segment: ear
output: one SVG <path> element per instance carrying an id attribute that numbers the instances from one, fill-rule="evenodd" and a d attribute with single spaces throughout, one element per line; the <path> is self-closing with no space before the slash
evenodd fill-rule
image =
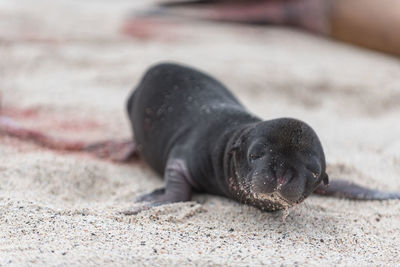
<path id="1" fill-rule="evenodd" d="M 236 152 L 240 149 L 241 146 L 243 141 L 243 137 L 241 135 L 239 138 L 230 144 L 229 152 L 227 153 L 232 154 Z"/>
<path id="2" fill-rule="evenodd" d="M 236 143 L 232 144 L 231 148 L 229 149 L 229 153 L 232 154 L 238 151 L 240 147 L 240 143 L 238 142 L 234 142 Z"/>
<path id="3" fill-rule="evenodd" d="M 327 174 L 325 173 L 324 172 L 322 180 L 325 186 L 328 186 L 329 184 L 329 178 Z"/>

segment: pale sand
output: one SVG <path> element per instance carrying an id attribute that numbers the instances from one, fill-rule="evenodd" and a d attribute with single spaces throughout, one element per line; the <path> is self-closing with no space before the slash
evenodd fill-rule
<path id="1" fill-rule="evenodd" d="M 338 176 L 372 187 L 388 190 L 400 190 L 400 61 L 387 56 L 329 41 L 286 29 L 272 28 L 254 28 L 204 23 L 183 24 L 177 29 L 168 29 L 175 39 L 162 36 L 156 39 L 140 40 L 124 36 L 119 33 L 122 21 L 132 10 L 138 10 L 151 1 L 24 1 L 2 0 L 0 4 L 0 87 L 4 107 L 39 108 L 38 114 L 16 118 L 26 125 L 46 131 L 53 135 L 86 140 L 129 137 L 130 133 L 124 109 L 126 98 L 148 65 L 159 61 L 172 60 L 192 65 L 207 71 L 228 85 L 250 110 L 266 119 L 284 116 L 296 117 L 308 122 L 319 134 L 325 149 L 331 180 Z M 122 216 L 117 212 L 131 206 L 138 195 L 162 186 L 162 180 L 143 164 L 120 165 L 94 159 L 85 155 L 57 153 L 7 137 L 0 136 L 0 265 L 165 265 L 211 265 L 254 266 L 268 264 L 281 265 L 397 265 L 400 257 L 400 201 L 358 202 L 311 196 L 303 204 L 291 209 L 284 223 L 282 212 L 268 213 L 223 198 L 206 195 L 196 195 L 193 202 L 165 206 L 133 216 Z M 87 121 L 94 121 L 92 126 L 87 127 Z"/>

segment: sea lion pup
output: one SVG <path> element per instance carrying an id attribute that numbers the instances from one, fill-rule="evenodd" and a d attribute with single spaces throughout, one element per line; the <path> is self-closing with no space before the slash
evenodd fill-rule
<path id="1" fill-rule="evenodd" d="M 150 68 L 130 97 L 127 106 L 128 115 L 132 125 L 134 140 L 140 155 L 152 169 L 164 177 L 166 183 L 165 188 L 156 190 L 138 198 L 138 202 L 147 203 L 123 213 L 133 214 L 152 207 L 165 204 L 191 200 L 192 191 L 203 192 L 224 196 L 256 207 L 266 211 L 273 211 L 287 208 L 301 202 L 313 192 L 321 194 L 357 199 L 381 199 L 400 198 L 400 194 L 392 194 L 364 188 L 342 180 L 333 183 L 332 187 L 325 188 L 321 183 L 328 185 L 324 152 L 316 133 L 309 125 L 296 119 L 286 118 L 263 121 L 246 110 L 227 88 L 215 79 L 199 71 L 188 67 L 168 63 L 156 65 Z"/>

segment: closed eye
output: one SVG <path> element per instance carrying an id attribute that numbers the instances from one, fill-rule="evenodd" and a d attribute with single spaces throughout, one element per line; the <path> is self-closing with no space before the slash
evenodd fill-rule
<path id="1" fill-rule="evenodd" d="M 257 159 L 261 158 L 266 154 L 250 154 L 249 157 L 250 160 L 253 161 L 257 160 Z"/>
<path id="2" fill-rule="evenodd" d="M 254 143 L 249 149 L 248 159 L 252 162 L 265 156 L 266 149 L 264 144 L 262 143 Z"/>

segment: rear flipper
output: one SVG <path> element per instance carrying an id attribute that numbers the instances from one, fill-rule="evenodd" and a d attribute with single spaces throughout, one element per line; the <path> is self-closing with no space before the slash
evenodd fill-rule
<path id="1" fill-rule="evenodd" d="M 188 180 L 190 180 L 188 171 L 185 162 L 182 160 L 176 159 L 172 159 L 168 161 L 164 176 L 166 183 L 165 190 L 164 188 L 155 190 L 148 194 L 143 195 L 138 198 L 136 202 L 142 203 L 142 204 L 129 210 L 121 212 L 124 214 L 127 215 L 134 215 L 142 211 L 150 209 L 157 206 L 179 202 L 191 201 L 191 194 L 192 190 Z"/>
<path id="2" fill-rule="evenodd" d="M 314 192 L 316 194 L 325 196 L 329 196 L 354 200 L 379 200 L 400 199 L 400 192 L 385 192 L 377 190 L 366 188 L 345 180 L 334 180 L 329 182 L 329 186 L 319 185 Z"/>

